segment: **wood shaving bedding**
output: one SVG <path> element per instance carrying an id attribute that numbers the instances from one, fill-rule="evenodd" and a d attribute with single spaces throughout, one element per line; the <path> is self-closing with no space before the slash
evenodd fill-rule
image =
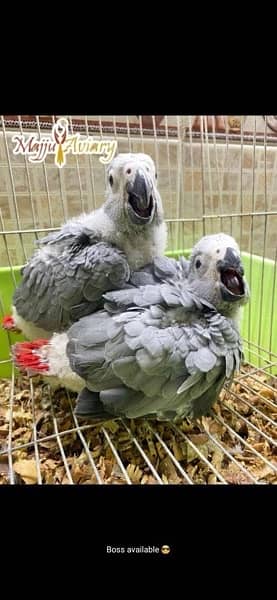
<path id="1" fill-rule="evenodd" d="M 18 484 L 77 484 L 98 484 L 92 462 L 104 484 L 126 484 L 126 478 L 103 432 L 101 423 L 92 426 L 90 421 L 80 423 L 82 435 L 88 445 L 85 449 L 76 427 L 72 411 L 75 396 L 61 389 L 49 394 L 49 389 L 37 378 L 33 378 L 33 404 L 31 395 L 29 378 L 20 375 L 16 379 L 11 413 L 10 399 L 11 393 L 11 381 L 0 379 L 0 480 L 0 484 L 11 484 L 11 477 Z M 214 407 L 215 418 L 210 416 L 194 422 L 186 419 L 178 423 L 178 428 L 187 438 L 174 430 L 170 423 L 151 421 L 151 426 L 159 435 L 183 469 L 195 484 L 220 484 L 217 472 L 230 484 L 252 484 L 251 474 L 258 483 L 277 484 L 277 474 L 269 465 L 277 467 L 277 448 L 266 438 L 270 438 L 277 443 L 277 390 L 276 377 L 257 370 L 248 365 L 244 365 L 241 373 L 233 382 L 229 389 L 224 389 Z M 108 421 L 104 426 L 133 484 L 149 485 L 158 483 L 121 421 Z M 186 483 L 178 468 L 143 419 L 125 421 L 129 428 L 164 483 L 178 485 Z M 12 449 L 12 474 L 7 453 L 10 442 Z M 55 424 L 59 433 L 60 447 L 55 432 Z M 225 454 L 224 449 L 235 459 L 235 463 Z M 261 455 L 255 455 L 244 442 Z M 200 456 L 205 458 L 215 471 Z M 216 417 L 225 421 L 223 425 Z M 220 448 L 212 440 L 219 442 Z M 267 460 L 268 464 L 263 461 L 262 456 Z M 9 434 L 9 422 L 12 426 Z M 226 425 L 233 429 L 231 433 Z"/>

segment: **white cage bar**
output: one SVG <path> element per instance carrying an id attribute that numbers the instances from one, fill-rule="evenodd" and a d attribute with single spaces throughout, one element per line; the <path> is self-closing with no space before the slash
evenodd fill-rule
<path id="1" fill-rule="evenodd" d="M 94 156 L 68 155 L 63 170 L 54 165 L 53 155 L 48 155 L 42 163 L 30 163 L 25 155 L 14 155 L 12 135 L 48 136 L 55 121 L 62 116 L 68 119 L 70 132 L 118 140 L 118 151 L 148 152 L 157 164 L 158 181 L 168 225 L 168 250 L 174 253 L 190 249 L 201 235 L 223 230 L 236 238 L 247 261 L 249 287 L 255 289 L 255 302 L 251 299 L 243 329 L 246 364 L 230 386 L 225 388 L 212 416 L 193 423 L 187 420 L 174 425 L 140 419 L 136 422 L 120 419 L 100 425 L 79 422 L 74 413 L 74 395 L 64 391 L 54 392 L 34 379 L 29 381 L 11 369 L 11 377 L 0 379 L 0 483 L 75 484 L 211 484 L 246 483 L 264 484 L 277 482 L 277 461 L 276 457 L 277 373 L 276 237 L 277 225 L 277 130 L 275 117 L 251 116 L 240 117 L 190 116 L 89 116 L 53 115 L 49 116 L 4 115 L 0 123 L 0 268 L 11 273 L 13 288 L 17 285 L 13 268 L 23 265 L 33 252 L 35 240 L 49 231 L 58 230 L 62 222 L 84 211 L 91 211 L 102 204 L 105 184 L 105 168 Z M 7 300 L 0 289 L 0 317 L 5 315 Z M 9 356 L 0 354 L 0 371 L 10 365 Z M 13 343 L 13 336 L 9 335 L 4 342 Z"/>

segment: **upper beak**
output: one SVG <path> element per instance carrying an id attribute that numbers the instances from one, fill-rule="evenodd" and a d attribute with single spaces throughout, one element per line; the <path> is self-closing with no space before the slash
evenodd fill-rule
<path id="1" fill-rule="evenodd" d="M 220 271 L 224 270 L 225 271 L 229 269 L 233 269 L 234 270 L 242 276 L 244 275 L 244 270 L 239 255 L 230 247 L 228 247 L 225 254 L 224 259 L 217 262 L 217 265 Z"/>

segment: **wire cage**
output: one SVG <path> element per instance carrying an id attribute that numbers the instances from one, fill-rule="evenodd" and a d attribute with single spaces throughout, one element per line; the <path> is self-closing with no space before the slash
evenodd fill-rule
<path id="1" fill-rule="evenodd" d="M 277 176 L 277 116 L 77 116 L 61 115 L 67 119 L 70 133 L 99 140 L 116 140 L 118 152 L 144 152 L 151 155 L 157 165 L 158 183 L 168 225 L 168 253 L 176 257 L 190 249 L 203 235 L 222 231 L 235 237 L 240 247 L 251 292 L 251 301 L 244 310 L 241 328 L 244 345 L 245 361 L 231 385 L 225 386 L 211 416 L 193 421 L 186 419 L 179 425 L 139 419 L 135 420 L 119 419 L 98 425 L 78 420 L 74 413 L 74 394 L 64 390 L 53 390 L 37 378 L 29 379 L 15 370 L 10 359 L 10 346 L 20 337 L 1 331 L 0 339 L 0 484 L 273 484 L 277 482 L 276 433 L 277 399 L 277 295 L 276 286 Z M 85 211 L 92 211 L 103 203 L 105 183 L 105 167 L 95 155 L 68 153 L 64 167 L 58 169 L 50 152 L 40 161 L 31 161 L 25 152 L 14 153 L 16 137 L 34 144 L 51 135 L 52 127 L 61 116 L 4 115 L 0 123 L 0 317 L 10 310 L 12 293 L 20 278 L 20 268 L 33 253 L 35 240 L 60 226 L 64 221 Z"/>

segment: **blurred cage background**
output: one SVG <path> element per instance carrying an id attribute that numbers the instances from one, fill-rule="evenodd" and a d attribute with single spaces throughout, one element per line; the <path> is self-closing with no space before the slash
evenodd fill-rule
<path id="1" fill-rule="evenodd" d="M 118 142 L 118 152 L 144 152 L 150 154 L 157 165 L 158 181 L 168 227 L 168 252 L 174 257 L 191 248 L 203 235 L 222 231 L 234 236 L 241 248 L 252 295 L 250 303 L 244 310 L 242 327 L 246 362 L 230 387 L 225 388 L 211 416 L 194 422 L 185 419 L 179 425 L 142 420 L 118 420 L 96 426 L 90 423 L 78 422 L 74 414 L 74 395 L 62 390 L 55 392 L 36 378 L 30 380 L 13 369 L 10 359 L 10 346 L 21 337 L 1 331 L 0 339 L 0 484 L 93 484 L 97 483 L 118 484 L 273 484 L 277 482 L 276 434 L 277 396 L 277 326 L 276 255 L 277 223 L 277 116 L 76 116 L 60 115 L 22 116 L 4 115 L 0 123 L 0 317 L 9 312 L 12 293 L 20 275 L 20 268 L 34 252 L 34 240 L 57 228 L 67 219 L 99 207 L 104 201 L 105 169 L 96 155 L 66 155 L 66 164 L 60 169 L 55 166 L 52 153 L 40 164 L 31 163 L 26 155 L 14 154 L 12 136 L 18 134 L 40 138 L 51 133 L 52 125 L 62 116 L 68 119 L 70 132 Z"/>

